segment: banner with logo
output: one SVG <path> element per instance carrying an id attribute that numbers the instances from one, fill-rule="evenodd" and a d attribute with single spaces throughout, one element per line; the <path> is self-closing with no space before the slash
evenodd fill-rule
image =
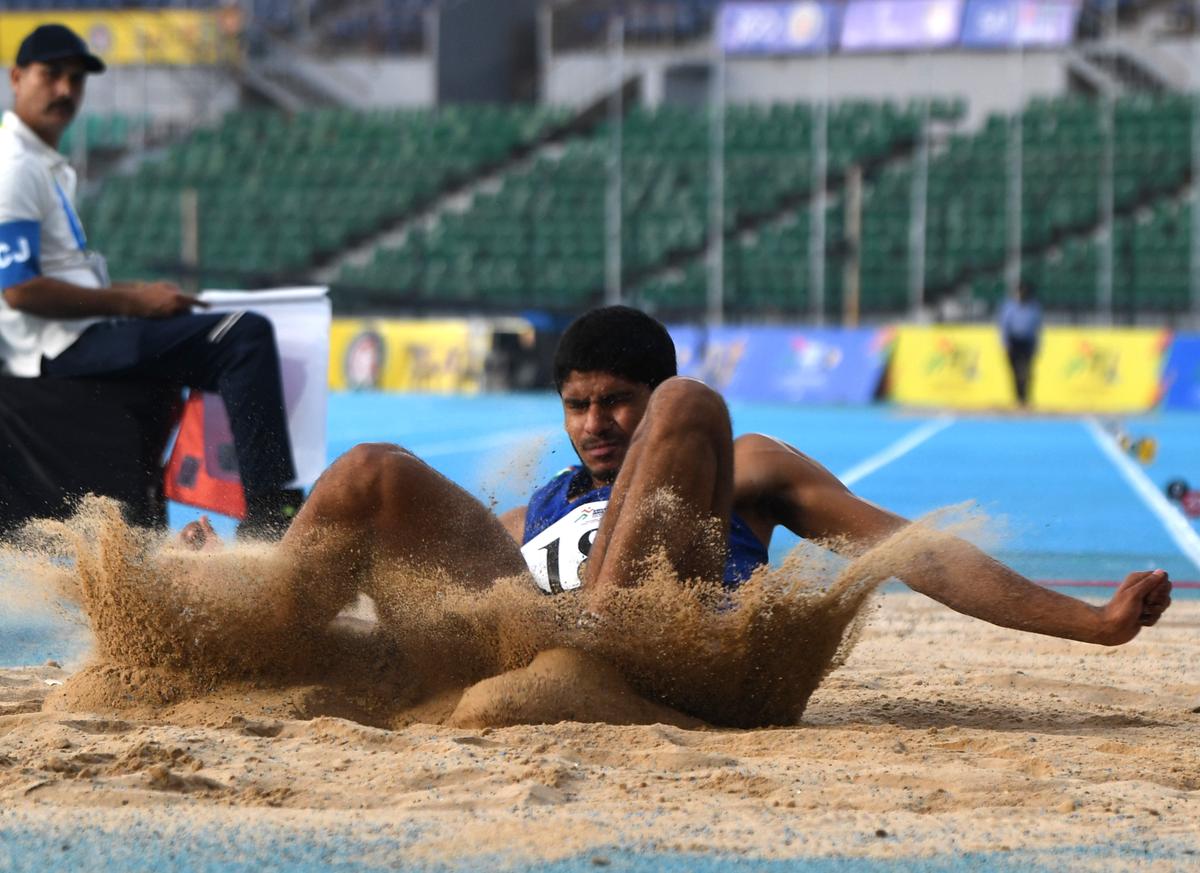
<path id="1" fill-rule="evenodd" d="M 1163 405 L 1165 409 L 1200 411 L 1200 334 L 1176 334 L 1171 344 L 1162 382 L 1164 391 Z"/>
<path id="2" fill-rule="evenodd" d="M 242 16 L 237 4 L 214 10 L 131 10 L 61 11 L 57 10 L 6 12 L 0 13 L 0 59 L 6 67 L 13 65 L 21 40 L 39 25 L 54 22 L 64 24 L 85 39 L 91 50 L 111 66 L 139 65 L 172 66 L 212 65 L 230 62 L 238 56 Z"/>
<path id="3" fill-rule="evenodd" d="M 373 390 L 445 393 L 474 393 L 480 391 L 492 338 L 492 328 L 486 321 L 461 319 L 337 319 L 332 326 L 329 383 L 332 390 Z"/>
<path id="4" fill-rule="evenodd" d="M 1010 368 L 998 331 L 991 325 L 935 325 L 931 326 L 905 326 L 897 329 L 897 338 L 891 366 L 891 397 L 903 404 L 964 409 L 984 409 L 1007 408 L 1015 405 L 1015 393 Z"/>
<path id="5" fill-rule="evenodd" d="M 1110 329 L 1061 327 L 1045 329 L 1032 375 L 1031 398 L 1034 408 L 1045 411 L 1120 413 L 1145 411 L 1155 406 L 1160 397 L 1163 357 L 1170 340 L 1169 332 L 1154 328 L 1116 328 Z"/>
<path id="6" fill-rule="evenodd" d="M 840 47 L 845 51 L 887 51 L 943 48 L 955 44 L 959 36 L 963 10 L 963 0 L 849 0 L 845 9 Z"/>
<path id="7" fill-rule="evenodd" d="M 765 326 L 719 328 L 708 331 L 691 328 L 672 328 L 681 374 L 699 378 L 730 399 L 769 402 L 824 404 L 866 404 L 873 400 L 885 368 L 893 332 L 883 329 L 831 329 Z"/>
<path id="8" fill-rule="evenodd" d="M 963 46 L 985 48 L 1042 47 L 1068 45 L 1073 39 L 1081 4 L 1080 0 L 967 0 L 960 41 Z"/>
<path id="9" fill-rule="evenodd" d="M 717 23 L 717 32 L 722 50 L 731 55 L 820 53 L 836 48 L 841 6 L 829 0 L 799 0 L 799 2 L 730 2 L 722 5 Z"/>

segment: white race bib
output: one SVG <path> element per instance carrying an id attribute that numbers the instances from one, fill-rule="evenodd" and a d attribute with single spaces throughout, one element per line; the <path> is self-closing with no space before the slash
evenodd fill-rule
<path id="1" fill-rule="evenodd" d="M 579 588 L 582 581 L 583 569 L 609 501 L 603 500 L 579 505 L 521 547 L 522 554 L 538 586 L 546 593 L 555 594 Z"/>

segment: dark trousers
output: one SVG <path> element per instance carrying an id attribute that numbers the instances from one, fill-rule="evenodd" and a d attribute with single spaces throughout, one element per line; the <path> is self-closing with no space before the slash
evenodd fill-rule
<path id="1" fill-rule="evenodd" d="M 1007 343 L 1007 351 L 1012 371 L 1015 391 L 1020 405 L 1026 405 L 1028 401 L 1028 386 L 1032 367 L 1032 363 L 1036 350 L 1036 340 L 1009 339 Z"/>
<path id="2" fill-rule="evenodd" d="M 218 393 L 225 403 L 235 443 L 239 472 L 247 498 L 279 490 L 296 476 L 287 428 L 278 354 L 270 321 L 251 311 L 222 314 L 191 314 L 162 319 L 124 319 L 101 322 L 89 327 L 69 348 L 54 359 L 43 359 L 41 369 L 44 377 L 82 377 L 144 380 Z"/>
<path id="3" fill-rule="evenodd" d="M 33 518 L 65 518 L 72 514 L 81 495 L 90 493 L 119 500 L 129 523 L 146 527 L 166 527 L 167 519 L 161 462 L 180 404 L 179 388 L 139 380 L 53 379 L 0 376 L 0 534 Z"/>

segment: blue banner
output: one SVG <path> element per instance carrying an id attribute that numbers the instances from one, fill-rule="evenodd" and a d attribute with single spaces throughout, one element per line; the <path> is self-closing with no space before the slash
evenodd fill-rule
<path id="1" fill-rule="evenodd" d="M 885 51 L 931 49 L 942 48 L 955 44 L 959 38 L 964 0 L 857 0 L 850 0 L 846 7 L 840 42 L 843 51 Z"/>
<path id="2" fill-rule="evenodd" d="M 1072 41 L 1080 8 L 1080 0 L 967 0 L 962 29 L 961 44 L 967 47 L 992 48 L 1005 48 L 1067 45 Z"/>
<path id="3" fill-rule="evenodd" d="M 1163 380 L 1165 391 L 1163 406 L 1169 410 L 1200 410 L 1200 334 L 1176 334 L 1170 347 Z"/>
<path id="4" fill-rule="evenodd" d="M 724 4 L 720 9 L 717 30 L 720 45 L 727 54 L 799 54 L 829 51 L 835 47 L 841 7 L 830 0 L 801 0 L 789 3 L 769 2 L 733 2 Z"/>
<path id="5" fill-rule="evenodd" d="M 705 332 L 694 328 L 671 328 L 676 343 L 680 374 L 699 378 L 730 399 L 769 402 L 820 404 L 869 404 L 874 398 L 887 363 L 892 331 L 883 328 L 838 329 L 763 326 L 719 328 Z"/>

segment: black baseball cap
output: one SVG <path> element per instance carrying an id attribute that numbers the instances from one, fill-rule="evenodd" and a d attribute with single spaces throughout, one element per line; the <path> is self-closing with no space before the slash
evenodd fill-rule
<path id="1" fill-rule="evenodd" d="M 90 73 L 102 73 L 107 68 L 102 60 L 91 53 L 85 41 L 69 28 L 61 24 L 46 24 L 38 27 L 23 40 L 18 50 L 16 61 L 17 67 L 23 67 L 35 62 L 47 62 L 72 58 L 82 59 L 86 71 Z"/>

